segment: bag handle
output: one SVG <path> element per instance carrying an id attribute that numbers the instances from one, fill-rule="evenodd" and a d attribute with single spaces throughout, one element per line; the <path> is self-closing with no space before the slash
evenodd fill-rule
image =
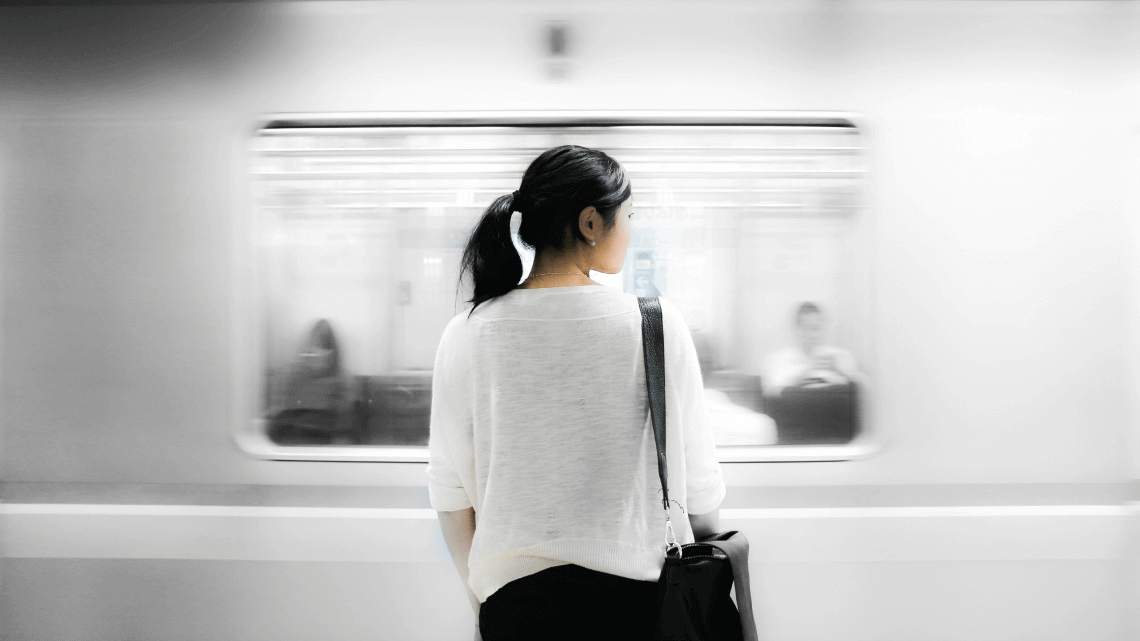
<path id="1" fill-rule="evenodd" d="M 657 455 L 658 468 L 663 494 L 663 507 L 666 513 L 666 556 L 672 547 L 679 555 L 681 550 L 673 531 L 669 513 L 669 504 L 668 475 L 666 453 L 666 425 L 665 366 L 663 319 L 662 309 L 658 297 L 637 297 L 642 317 L 642 331 L 647 389 Z"/>

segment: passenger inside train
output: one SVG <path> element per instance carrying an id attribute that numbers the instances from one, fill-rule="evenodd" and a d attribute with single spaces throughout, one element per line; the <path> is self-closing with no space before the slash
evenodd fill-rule
<path id="1" fill-rule="evenodd" d="M 352 408 L 347 382 L 342 374 L 340 352 L 330 322 L 321 318 L 314 325 L 290 372 L 283 395 L 280 399 L 268 427 L 269 437 L 278 444 L 345 444 L 354 442 Z"/>
<path id="2" fill-rule="evenodd" d="M 863 375 L 859 372 L 854 358 L 848 350 L 823 344 L 825 333 L 825 318 L 821 307 L 813 302 L 802 302 L 795 311 L 794 322 L 798 344 L 774 352 L 766 358 L 762 385 L 768 410 L 775 420 L 781 443 L 841 443 L 851 441 L 858 428 L 857 400 Z"/>

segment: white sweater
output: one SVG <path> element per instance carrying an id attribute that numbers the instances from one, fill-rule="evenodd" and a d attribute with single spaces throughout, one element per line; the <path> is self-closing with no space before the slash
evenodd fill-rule
<path id="1" fill-rule="evenodd" d="M 604 285 L 514 290 L 480 305 L 469 320 L 469 307 L 447 324 L 438 348 L 433 376 L 428 475 L 430 505 L 439 512 L 475 508 L 477 525 L 469 558 L 469 586 L 481 602 L 510 581 L 568 562 L 636 580 L 657 581 L 663 564 L 665 524 L 645 377 L 641 317 L 636 296 Z M 686 513 L 703 514 L 718 508 L 726 492 L 709 427 L 697 355 L 688 327 L 676 307 L 662 297 L 666 369 L 667 459 L 670 497 L 685 508 L 670 504 L 670 518 L 680 544 L 695 540 Z"/>

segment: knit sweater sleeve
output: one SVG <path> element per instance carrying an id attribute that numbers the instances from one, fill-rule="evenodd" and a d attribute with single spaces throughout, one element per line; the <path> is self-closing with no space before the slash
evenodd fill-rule
<path id="1" fill-rule="evenodd" d="M 682 434 L 684 445 L 686 478 L 687 512 L 694 514 L 706 514 L 718 508 L 727 493 L 716 451 L 705 401 L 704 387 L 697 352 L 689 329 L 682 314 L 671 302 L 661 297 L 668 346 L 672 347 L 667 353 L 667 380 L 678 371 L 678 392 L 681 399 Z"/>
<path id="2" fill-rule="evenodd" d="M 464 442 L 470 443 L 473 428 L 469 400 L 472 392 L 468 388 L 471 381 L 458 337 L 461 321 L 460 314 L 445 329 L 438 347 L 433 369 L 429 437 L 429 463 L 427 468 L 429 501 L 432 508 L 438 511 L 455 511 L 473 507 L 474 488 L 465 486 L 463 479 L 472 475 L 461 473 L 474 467 L 469 455 L 470 447 L 461 447 Z M 460 444 L 453 448 L 452 443 Z"/>

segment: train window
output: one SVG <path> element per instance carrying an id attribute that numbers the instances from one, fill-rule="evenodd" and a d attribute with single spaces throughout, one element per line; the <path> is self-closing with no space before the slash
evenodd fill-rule
<path id="1" fill-rule="evenodd" d="M 461 252 L 470 231 L 491 199 L 516 189 L 528 162 L 548 147 L 570 143 L 603 149 L 626 167 L 633 181 L 636 216 L 624 271 L 613 276 L 592 272 L 594 280 L 640 295 L 665 295 L 685 313 L 699 356 L 714 435 L 723 461 L 838 460 L 858 456 L 876 441 L 868 416 L 872 360 L 865 213 L 866 154 L 861 132 L 848 118 L 833 115 L 677 114 L 601 114 L 391 115 L 380 117 L 283 117 L 266 122 L 253 139 L 255 309 L 250 315 L 258 349 L 249 357 L 258 382 L 242 442 L 261 456 L 286 459 L 426 461 L 433 361 L 440 334 L 471 293 L 456 287 Z M 533 256 L 520 244 L 526 277 Z"/>

